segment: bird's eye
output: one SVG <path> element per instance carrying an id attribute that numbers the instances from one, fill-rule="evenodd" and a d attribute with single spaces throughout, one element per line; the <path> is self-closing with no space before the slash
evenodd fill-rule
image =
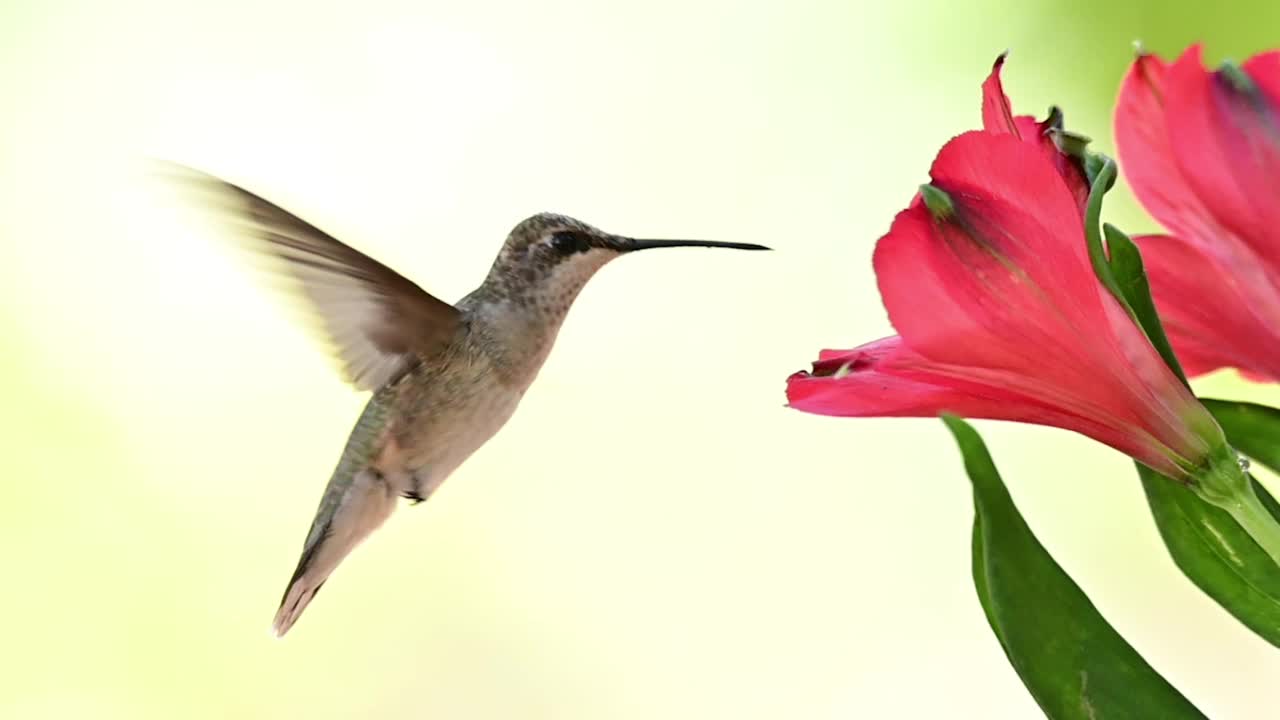
<path id="1" fill-rule="evenodd" d="M 551 247 L 560 254 L 567 255 L 587 250 L 588 244 L 585 238 L 576 233 L 565 231 L 554 233 L 550 240 Z"/>

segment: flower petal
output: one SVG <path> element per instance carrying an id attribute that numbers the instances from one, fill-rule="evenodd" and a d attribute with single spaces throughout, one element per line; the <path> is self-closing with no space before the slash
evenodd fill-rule
<path id="1" fill-rule="evenodd" d="M 1105 314 L 1098 299 L 1098 285 L 1088 261 L 1081 216 L 1061 178 L 1032 147 L 1006 135 L 972 132 L 956 137 L 941 150 L 931 172 L 935 185 L 953 197 L 958 222 L 937 222 L 922 204 L 898 214 L 889 233 L 878 242 L 873 259 L 881 292 L 892 323 L 912 349 L 931 360 L 984 367 L 1004 367 L 1041 362 L 1048 347 L 1073 342 Z M 1077 329 L 1064 336 L 1059 327 L 1065 313 L 1067 323 Z M 984 337 L 984 342 L 957 342 L 958 338 Z M 1057 308 L 1059 298 L 1080 298 Z"/>
<path id="2" fill-rule="evenodd" d="M 1087 181 L 1077 160 L 1061 152 L 1049 134 L 1049 130 L 1062 116 L 1055 110 L 1045 122 L 1039 122 L 1029 115 L 1014 115 L 1011 104 L 1003 89 L 1001 73 L 1007 52 L 997 58 L 989 75 L 982 85 L 983 101 L 982 105 L 983 127 L 985 131 L 995 134 L 1009 134 L 1040 149 L 1052 162 L 1066 181 L 1081 208 L 1086 204 L 1089 189 Z"/>
<path id="3" fill-rule="evenodd" d="M 1015 116 L 1010 102 L 1002 87 L 1001 72 L 1008 53 L 1002 53 L 996 60 L 988 77 L 982 85 L 983 100 L 982 113 L 984 130 L 996 134 L 1010 134 L 1024 141 L 1036 144 L 1041 144 L 1044 127 L 1030 115 Z"/>
<path id="4" fill-rule="evenodd" d="M 849 417 L 934 417 L 946 411 L 966 417 L 1033 423 L 1076 431 L 1113 447 L 1168 475 L 1178 476 L 1180 472 L 1159 441 L 1131 425 L 1109 426 L 1090 416 L 1074 414 L 1010 389 L 1020 378 L 996 375 L 986 384 L 964 376 L 965 370 L 931 364 L 905 347 L 900 337 L 894 335 L 848 351 L 824 351 L 812 373 L 798 372 L 787 379 L 787 396 L 790 407 L 815 414 Z"/>
<path id="5" fill-rule="evenodd" d="M 1007 52 L 998 56 L 987 79 L 982 84 L 983 101 L 982 106 L 983 129 L 993 133 L 1008 133 L 1020 138 L 1018 125 L 1013 114 L 1010 102 L 1003 90 L 1000 73 L 1007 56 Z"/>
<path id="6" fill-rule="evenodd" d="M 1273 50 L 1255 55 L 1243 64 L 1243 69 L 1263 93 L 1273 108 L 1280 107 L 1280 50 Z"/>
<path id="7" fill-rule="evenodd" d="M 1176 162 L 1170 139 L 1164 103 L 1166 91 L 1165 86 L 1168 64 L 1156 55 L 1142 55 L 1135 60 L 1123 82 L 1114 116 L 1114 128 L 1121 169 L 1139 200 L 1163 225 L 1182 237 L 1196 239 L 1210 239 L 1228 234 L 1186 182 Z"/>
<path id="8" fill-rule="evenodd" d="M 1198 375 L 1226 367 L 1234 367 L 1254 378 L 1264 377 L 1280 381 L 1280 329 L 1255 313 L 1256 305 L 1250 296 L 1256 296 L 1258 288 L 1242 288 L 1238 275 L 1190 243 L 1171 236 L 1141 236 L 1133 239 L 1140 247 L 1156 305 L 1175 352 L 1189 375 Z M 1271 301 L 1280 307 L 1280 296 Z"/>
<path id="9" fill-rule="evenodd" d="M 989 388 L 966 379 L 950 377 L 948 372 L 931 373 L 929 363 L 904 345 L 900 336 L 889 336 L 851 350 L 822 352 L 812 371 L 796 373 L 788 379 L 787 395 L 790 406 L 807 412 L 839 416 L 884 417 L 932 417 L 946 411 L 970 417 L 1019 420 L 1052 416 L 1061 422 L 1065 416 L 1043 408 L 1002 387 Z"/>
<path id="10" fill-rule="evenodd" d="M 1234 293 L 1251 312 L 1267 319 L 1270 326 L 1280 325 L 1280 256 L 1268 262 L 1259 251 L 1272 243 L 1249 240 L 1241 233 L 1258 231 L 1252 222 L 1243 221 L 1241 214 L 1252 214 L 1238 193 L 1217 188 L 1203 201 L 1198 189 L 1202 181 L 1188 182 L 1189 177 L 1200 178 L 1202 170 L 1218 178 L 1228 176 L 1227 187 L 1233 187 L 1232 170 L 1211 157 L 1219 154 L 1220 117 L 1209 107 L 1217 81 L 1200 66 L 1201 51 L 1199 45 L 1190 47 L 1177 62 L 1178 77 L 1173 77 L 1174 67 L 1153 55 L 1138 57 L 1123 82 L 1115 117 L 1116 140 L 1123 170 L 1140 202 L 1182 241 L 1193 244 L 1225 271 L 1215 277 L 1231 278 Z M 1256 56 L 1245 64 L 1245 69 L 1269 97 L 1280 92 L 1280 52 Z M 1153 294 L 1174 302 L 1159 285 L 1188 270 L 1167 266 L 1162 279 L 1152 278 Z M 1201 359 L 1183 358 L 1193 375 L 1222 367 L 1202 354 Z M 1208 298 L 1216 296 L 1215 288 L 1204 287 Z M 1280 238 L 1274 228 L 1262 230 L 1274 238 Z"/>
<path id="11" fill-rule="evenodd" d="M 1271 276 L 1280 276 L 1280 203 L 1275 202 L 1275 189 L 1280 183 L 1280 106 L 1241 69 L 1238 76 L 1223 70 L 1212 73 L 1203 70 L 1200 46 L 1193 46 L 1169 67 L 1166 77 L 1166 114 L 1169 138 L 1177 139 L 1177 152 L 1171 153 L 1184 178 L 1221 225 L 1248 245 L 1265 264 Z M 1275 61 L 1264 59 L 1252 65 L 1263 70 Z M 1275 79 L 1264 73 L 1269 88 Z M 1181 229 L 1170 225 L 1177 235 L 1185 235 Z"/>
<path id="12" fill-rule="evenodd" d="M 806 412 L 836 416 L 887 417 L 930 417 L 945 411 L 961 414 L 971 406 L 970 398 L 941 386 L 910 380 L 880 371 L 886 362 L 906 352 L 899 336 L 890 336 L 851 350 L 839 351 L 823 350 L 811 373 L 805 372 L 796 373 L 788 379 L 787 395 L 790 406 Z"/>

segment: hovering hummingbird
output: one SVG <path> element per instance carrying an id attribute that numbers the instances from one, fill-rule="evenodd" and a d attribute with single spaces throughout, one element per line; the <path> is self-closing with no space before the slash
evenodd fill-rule
<path id="1" fill-rule="evenodd" d="M 642 240 L 610 234 L 567 216 L 543 213 L 525 219 L 512 229 L 482 284 L 454 305 L 436 298 L 405 277 L 256 194 L 199 171 L 173 166 L 166 173 L 200 195 L 250 248 L 274 260 L 310 310 L 351 386 L 373 394 L 355 425 L 326 488 L 275 617 L 272 630 L 278 637 L 287 633 L 337 566 L 358 544 L 388 518 L 400 497 L 420 503 L 507 422 L 548 356 L 561 325 L 575 297 L 597 270 L 617 256 L 642 249 L 693 246 L 757 250 L 770 249 L 752 244 L 688 240 Z"/>

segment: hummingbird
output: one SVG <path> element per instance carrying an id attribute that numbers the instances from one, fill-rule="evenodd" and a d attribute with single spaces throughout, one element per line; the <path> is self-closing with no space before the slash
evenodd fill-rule
<path id="1" fill-rule="evenodd" d="M 623 254 L 654 248 L 699 247 L 769 250 L 762 245 L 714 241 L 641 239 L 611 234 L 565 215 L 541 213 L 522 220 L 510 231 L 482 284 L 454 304 L 438 299 L 399 273 L 259 195 L 198 170 L 167 164 L 165 174 L 199 196 L 203 206 L 250 250 L 269 261 L 310 315 L 320 340 L 329 347 L 345 380 L 357 390 L 372 393 L 349 436 L 328 482 L 273 621 L 272 630 L 280 638 L 290 630 L 340 563 L 389 517 L 401 498 L 420 504 L 508 421 L 545 362 L 571 305 L 590 278 L 604 265 Z"/>

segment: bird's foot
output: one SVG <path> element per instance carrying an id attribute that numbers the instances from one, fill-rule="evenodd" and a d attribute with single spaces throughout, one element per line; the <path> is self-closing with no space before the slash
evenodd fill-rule
<path id="1" fill-rule="evenodd" d="M 427 498 L 421 494 L 421 484 L 418 478 L 414 476 L 410 487 L 403 492 L 403 497 L 411 501 L 411 505 L 416 505 L 424 501 Z"/>

